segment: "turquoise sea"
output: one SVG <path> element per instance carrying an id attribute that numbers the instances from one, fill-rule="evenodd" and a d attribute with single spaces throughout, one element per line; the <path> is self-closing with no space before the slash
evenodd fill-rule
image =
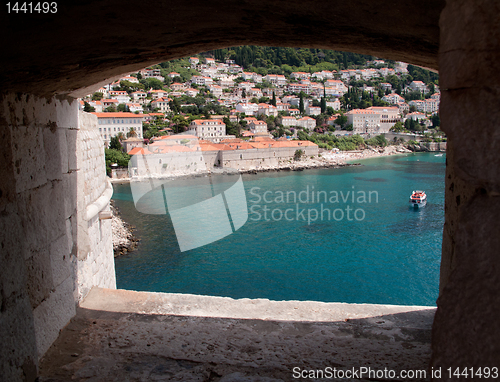
<path id="1" fill-rule="evenodd" d="M 265 298 L 273 300 L 310 300 L 334 302 L 419 305 L 434 306 L 437 299 L 444 210 L 445 155 L 439 157 L 432 153 L 419 153 L 363 160 L 361 166 L 293 172 L 274 172 L 244 175 L 242 179 L 247 199 L 248 221 L 235 232 L 213 243 L 184 252 L 180 251 L 170 216 L 143 214 L 135 209 L 129 184 L 115 184 L 113 197 L 125 220 L 136 226 L 141 241 L 137 251 L 115 259 L 118 288 L 145 291 L 184 293 L 242 298 Z M 409 207 L 409 196 L 414 189 L 426 190 L 428 197 L 428 205 L 418 211 Z M 228 187 L 236 181 L 237 176 L 228 176 L 222 179 Z M 189 183 L 177 182 L 178 191 L 194 184 L 192 179 Z M 293 200 L 294 190 L 298 200 Z"/>

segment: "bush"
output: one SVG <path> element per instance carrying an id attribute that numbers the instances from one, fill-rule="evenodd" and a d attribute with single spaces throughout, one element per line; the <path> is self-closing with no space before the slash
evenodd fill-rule
<path id="1" fill-rule="evenodd" d="M 105 153 L 106 171 L 109 176 L 111 172 L 111 165 L 116 163 L 119 167 L 127 167 L 130 159 L 130 155 L 119 150 L 113 149 L 105 149 Z"/>
<path id="2" fill-rule="evenodd" d="M 295 151 L 294 157 L 294 161 L 299 161 L 304 154 L 303 150 L 299 149 Z"/>

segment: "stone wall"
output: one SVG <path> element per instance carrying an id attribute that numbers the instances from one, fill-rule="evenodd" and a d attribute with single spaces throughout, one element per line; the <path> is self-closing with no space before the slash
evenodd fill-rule
<path id="1" fill-rule="evenodd" d="M 303 147 L 291 147 L 271 148 L 259 149 L 220 151 L 221 161 L 224 168 L 245 169 L 250 169 L 262 166 L 276 166 L 281 162 L 292 160 L 297 149 L 301 149 L 304 153 L 305 156 L 318 156 L 318 146 L 305 146 Z"/>
<path id="2" fill-rule="evenodd" d="M 116 288 L 116 282 L 112 244 L 111 219 L 100 219 L 99 214 L 104 211 L 110 211 L 109 201 L 112 195 L 112 187 L 106 176 L 105 168 L 104 145 L 97 127 L 97 116 L 79 111 L 79 128 L 77 138 L 77 159 L 79 171 L 77 185 L 77 210 L 78 214 L 77 223 L 78 248 L 77 253 L 77 300 L 81 301 L 94 285 L 110 288 Z"/>
<path id="3" fill-rule="evenodd" d="M 2 343 L 0 350 L 0 375 L 7 381 L 34 380 L 39 359 L 57 337 L 60 331 L 74 315 L 80 288 L 76 284 L 78 271 L 85 268 L 78 253 L 79 233 L 87 230 L 91 248 L 100 248 L 94 252 L 100 256 L 107 255 L 107 223 L 101 226 L 99 232 L 95 228 L 99 222 L 92 221 L 86 226 L 79 226 L 80 210 L 101 192 L 103 179 L 100 175 L 94 178 L 97 191 L 93 192 L 79 187 L 82 163 L 78 158 L 79 122 L 86 119 L 78 112 L 77 103 L 72 99 L 60 97 L 46 99 L 28 95 L 9 94 L 0 99 L 0 229 L 0 336 Z M 94 285 L 113 285 L 111 281 L 104 282 L 98 277 L 91 278 L 85 275 L 77 279 L 87 289 Z M 93 151 L 93 163 L 89 165 L 96 174 L 104 172 L 104 162 L 97 159 L 103 155 Z M 87 143 L 97 149 L 95 135 L 89 133 Z M 109 256 L 113 257 L 111 248 Z"/>
<path id="4" fill-rule="evenodd" d="M 432 366 L 444 369 L 449 367 L 466 366 L 470 367 L 499 365 L 500 355 L 500 301 L 500 237 L 499 232 L 500 198 L 500 112 L 498 106 L 500 99 L 499 53 L 500 49 L 500 3 L 495 0 L 449 0 L 440 20 L 441 38 L 439 63 L 442 98 L 440 109 L 442 127 L 448 137 L 446 178 L 445 183 L 445 218 L 440 283 L 440 295 L 437 301 L 438 307 L 433 327 L 433 355 Z"/>

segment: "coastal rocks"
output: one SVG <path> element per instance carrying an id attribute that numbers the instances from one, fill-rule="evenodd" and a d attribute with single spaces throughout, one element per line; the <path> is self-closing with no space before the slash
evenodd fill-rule
<path id="1" fill-rule="evenodd" d="M 112 213 L 112 237 L 114 256 L 115 257 L 122 255 L 134 250 L 138 246 L 139 239 L 133 235 L 133 229 L 135 228 L 121 219 L 119 211 L 112 201 L 110 205 Z"/>

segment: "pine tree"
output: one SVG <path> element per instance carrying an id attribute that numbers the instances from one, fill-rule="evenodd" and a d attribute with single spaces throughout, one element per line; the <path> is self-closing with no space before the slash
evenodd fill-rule
<path id="1" fill-rule="evenodd" d="M 271 103 L 273 106 L 276 106 L 276 96 L 274 91 L 273 90 L 273 94 L 272 98 Z"/>
<path id="2" fill-rule="evenodd" d="M 304 113 L 304 104 L 302 92 L 299 97 L 299 109 L 300 113 Z"/>
<path id="3" fill-rule="evenodd" d="M 323 98 L 322 96 L 320 105 L 321 109 L 321 112 L 323 115 L 326 111 L 326 100 L 324 96 Z"/>

